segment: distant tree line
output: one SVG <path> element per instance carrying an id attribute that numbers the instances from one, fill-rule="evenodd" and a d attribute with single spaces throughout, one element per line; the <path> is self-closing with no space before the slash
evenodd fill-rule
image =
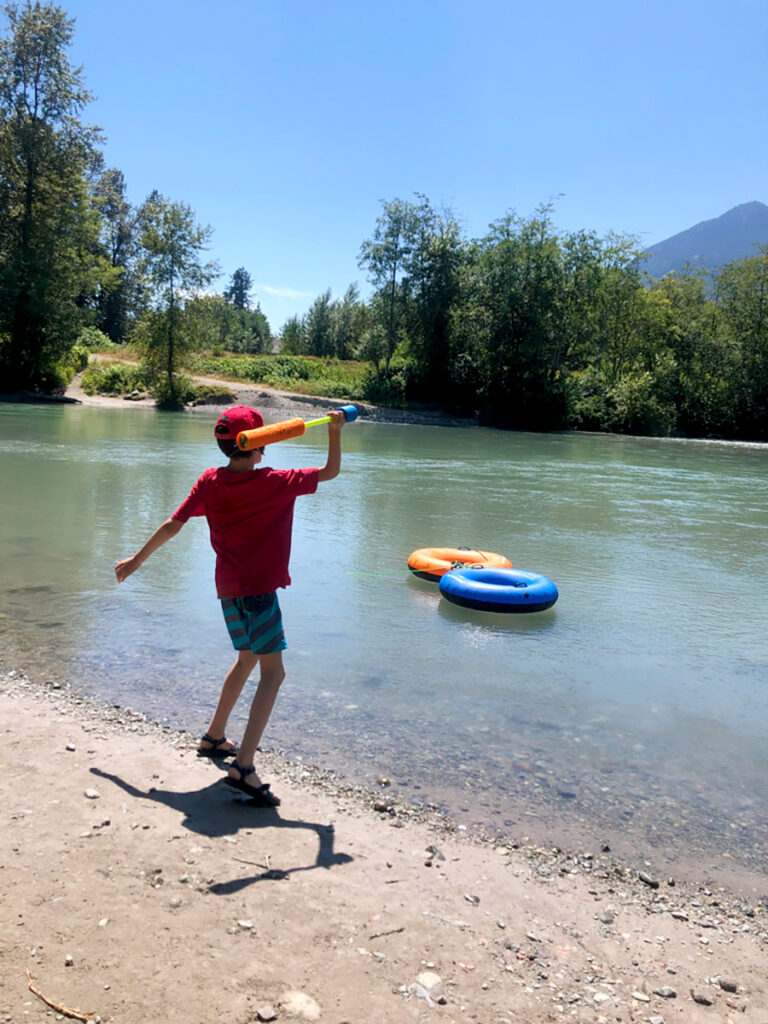
<path id="1" fill-rule="evenodd" d="M 104 166 L 100 130 L 81 121 L 82 111 L 92 98 L 83 84 L 82 69 L 73 67 L 67 56 L 75 24 L 57 4 L 28 1 L 7 6 L 8 32 L 0 41 L 0 391 L 52 388 L 65 381 L 83 357 L 84 345 L 131 342 L 143 348 L 148 369 L 156 371 L 160 398 L 174 404 L 183 351 L 203 343 L 214 349 L 257 353 L 272 348 L 271 328 L 258 305 L 252 307 L 250 274 L 239 267 L 222 296 L 205 291 L 219 273 L 216 264 L 203 258 L 212 232 L 198 225 L 190 207 L 153 192 L 137 209 L 130 204 L 122 171 Z"/>
<path id="2" fill-rule="evenodd" d="M 556 231 L 550 205 L 525 218 L 506 213 L 479 239 L 467 239 L 451 211 L 435 209 L 425 195 L 384 201 L 371 237 L 362 243 L 358 261 L 373 289 L 365 302 L 354 284 L 337 300 L 328 289 L 316 299 L 305 316 L 288 319 L 278 338 L 282 353 L 367 361 L 370 366 L 365 397 L 384 404 L 427 403 L 480 418 L 481 422 L 524 429 L 582 429 L 656 435 L 674 434 L 768 440 L 768 247 L 723 267 L 711 279 L 690 271 L 649 280 L 636 240 L 628 236 Z M 154 192 L 136 209 L 128 201 L 122 172 L 104 166 L 98 129 L 84 124 L 80 115 L 91 98 L 66 56 L 74 24 L 56 4 L 28 1 L 7 7 L 10 31 L 0 47 L 0 390 L 54 386 L 82 356 L 82 343 L 129 341 L 140 347 L 161 401 L 177 402 L 179 372 L 190 349 L 258 353 L 271 350 L 273 341 L 266 317 L 252 305 L 250 275 L 239 267 L 221 296 L 208 290 L 219 268 L 204 259 L 212 230 L 198 225 L 190 208 Z"/>
<path id="3" fill-rule="evenodd" d="M 415 201 L 385 201 L 371 238 L 362 243 L 360 261 L 374 289 L 364 305 L 353 287 L 335 303 L 328 291 L 319 297 L 303 319 L 293 318 L 283 330 L 283 351 L 366 359 L 373 365 L 367 397 L 386 403 L 423 402 L 480 417 L 484 422 L 521 429 L 578 429 L 643 434 L 768 439 L 768 246 L 720 268 L 711 280 L 698 271 L 683 272 L 652 280 L 643 273 L 643 259 L 635 238 L 619 235 L 602 238 L 588 231 L 557 233 L 549 205 L 525 219 L 510 213 L 492 224 L 483 239 L 467 240 L 451 212 L 435 210 L 426 196 L 416 194 Z"/>

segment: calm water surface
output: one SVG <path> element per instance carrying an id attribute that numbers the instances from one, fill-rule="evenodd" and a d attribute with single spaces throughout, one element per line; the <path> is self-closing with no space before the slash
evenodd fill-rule
<path id="1" fill-rule="evenodd" d="M 264 743 L 337 769 L 362 782 L 387 774 L 403 795 L 437 802 L 462 822 L 530 836 L 587 836 L 659 858 L 694 854 L 713 867 L 724 861 L 768 873 L 768 447 L 580 435 L 538 435 L 458 428 L 407 427 L 359 422 L 345 429 L 343 475 L 296 504 L 291 588 L 281 594 L 288 644 L 288 677 Z M 200 471 L 219 460 L 209 416 L 76 407 L 0 406 L 0 625 L 4 663 L 76 682 L 81 689 L 186 728 L 203 727 L 233 656 L 213 588 L 213 562 L 204 521 L 193 521 L 121 588 L 114 583 L 113 562 L 132 553 L 186 495 Z M 545 574 L 559 585 L 560 601 L 548 612 L 523 616 L 478 614 L 445 603 L 434 586 L 414 580 L 404 566 L 415 547 L 464 545 L 505 553 L 517 567 Z M 324 460 L 324 430 L 267 449 L 275 467 L 316 465 Z"/>

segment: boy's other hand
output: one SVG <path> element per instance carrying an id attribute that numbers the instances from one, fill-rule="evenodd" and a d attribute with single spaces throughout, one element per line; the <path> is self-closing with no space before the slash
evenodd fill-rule
<path id="1" fill-rule="evenodd" d="M 134 572 L 139 568 L 140 563 L 138 563 L 135 556 L 121 560 L 115 565 L 114 569 L 116 577 L 118 583 L 122 583 Z"/>

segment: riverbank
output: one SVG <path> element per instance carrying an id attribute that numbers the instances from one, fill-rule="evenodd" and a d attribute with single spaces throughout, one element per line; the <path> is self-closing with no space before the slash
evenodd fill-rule
<path id="1" fill-rule="evenodd" d="M 552 1021 L 739 1021 L 762 1024 L 768 1019 L 768 909 L 763 892 L 745 899 L 706 886 L 653 877 L 648 867 L 617 864 L 606 851 L 568 851 L 474 842 L 456 832 L 448 819 L 401 807 L 385 785 L 377 798 L 317 768 L 289 763 L 275 753 L 262 753 L 259 767 L 284 801 L 277 811 L 254 808 L 222 784 L 220 767 L 195 755 L 195 737 L 164 728 L 129 710 L 100 704 L 58 684 L 9 672 L 0 677 L 2 831 L 0 1001 L 9 1021 L 43 1019 L 50 1010 L 27 988 L 27 969 L 36 988 L 59 1006 L 95 1011 L 102 1021 L 191 1022 L 266 1020 L 347 1022 L 473 1020 L 488 1024 Z"/>
<path id="2" fill-rule="evenodd" d="M 343 400 L 314 396 L 308 396 L 258 385 L 246 386 L 241 383 L 206 377 L 193 377 L 196 383 L 228 388 L 234 396 L 233 404 L 242 404 L 258 408 L 269 417 L 276 416 L 312 418 L 324 414 L 329 409 L 338 407 Z M 359 402 L 355 402 L 361 416 L 369 421 L 421 425 L 448 426 L 475 426 L 475 420 L 455 417 L 438 410 L 401 410 Z M 66 398 L 87 406 L 156 409 L 154 399 L 146 397 L 125 397 L 102 395 L 89 395 L 84 392 L 81 385 L 82 374 L 78 374 L 65 391 Z M 208 412 L 216 417 L 222 408 L 221 404 L 206 406 L 197 406 L 195 410 Z"/>

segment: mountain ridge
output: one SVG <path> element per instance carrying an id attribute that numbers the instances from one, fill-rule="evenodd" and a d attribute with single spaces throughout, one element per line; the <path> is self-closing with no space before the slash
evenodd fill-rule
<path id="1" fill-rule="evenodd" d="M 702 221 L 645 249 L 642 270 L 651 277 L 659 278 L 672 271 L 680 271 L 686 266 L 702 269 L 711 274 L 719 267 L 734 260 L 757 255 L 759 246 L 768 244 L 768 205 L 754 200 L 736 206 L 717 217 Z"/>

